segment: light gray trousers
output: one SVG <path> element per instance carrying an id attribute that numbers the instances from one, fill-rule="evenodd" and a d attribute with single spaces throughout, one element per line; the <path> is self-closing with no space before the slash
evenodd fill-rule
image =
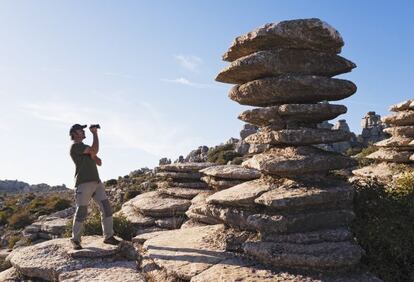
<path id="1" fill-rule="evenodd" d="M 81 184 L 76 187 L 75 204 L 76 202 L 76 210 L 73 221 L 72 235 L 72 239 L 79 242 L 81 241 L 81 235 L 83 228 L 83 223 L 87 216 L 87 211 L 89 202 L 92 197 L 98 205 L 100 210 L 101 216 L 101 223 L 105 239 L 110 237 L 114 235 L 113 229 L 113 225 L 112 210 L 108 199 L 106 195 L 104 185 L 100 182 L 94 181 L 92 182 L 86 182 Z"/>

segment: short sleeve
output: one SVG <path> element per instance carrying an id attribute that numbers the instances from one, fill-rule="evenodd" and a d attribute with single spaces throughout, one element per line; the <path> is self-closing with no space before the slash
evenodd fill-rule
<path id="1" fill-rule="evenodd" d="M 77 156 L 78 156 L 82 155 L 85 150 L 88 146 L 82 143 L 77 143 L 72 145 L 70 153 L 72 157 Z"/>

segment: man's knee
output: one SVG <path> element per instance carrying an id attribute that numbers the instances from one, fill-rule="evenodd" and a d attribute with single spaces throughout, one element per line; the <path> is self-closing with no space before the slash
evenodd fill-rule
<path id="1" fill-rule="evenodd" d="M 87 216 L 87 206 L 78 206 L 76 210 L 75 219 L 78 222 L 84 222 Z"/>
<path id="2" fill-rule="evenodd" d="M 108 199 L 105 199 L 101 201 L 102 211 L 102 212 L 104 216 L 104 217 L 108 217 L 112 216 L 112 209 L 110 205 L 110 203 Z"/>

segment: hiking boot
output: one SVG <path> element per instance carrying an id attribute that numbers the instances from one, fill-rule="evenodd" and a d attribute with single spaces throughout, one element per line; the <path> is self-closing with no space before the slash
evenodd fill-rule
<path id="1" fill-rule="evenodd" d="M 82 247 L 79 241 L 76 241 L 72 239 L 70 240 L 72 245 L 72 246 L 74 250 L 78 250 L 82 249 Z"/>
<path id="2" fill-rule="evenodd" d="M 122 241 L 117 240 L 114 236 L 112 236 L 108 238 L 103 241 L 106 244 L 117 245 Z"/>

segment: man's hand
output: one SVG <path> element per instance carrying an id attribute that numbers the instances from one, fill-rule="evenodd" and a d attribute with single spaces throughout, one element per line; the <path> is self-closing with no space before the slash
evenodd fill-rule
<path id="1" fill-rule="evenodd" d="M 97 134 L 98 128 L 96 127 L 90 127 L 89 129 L 92 134 Z"/>
<path id="2" fill-rule="evenodd" d="M 96 156 L 92 157 L 95 162 L 98 166 L 101 166 L 102 165 L 102 161 L 99 157 L 95 155 Z"/>

